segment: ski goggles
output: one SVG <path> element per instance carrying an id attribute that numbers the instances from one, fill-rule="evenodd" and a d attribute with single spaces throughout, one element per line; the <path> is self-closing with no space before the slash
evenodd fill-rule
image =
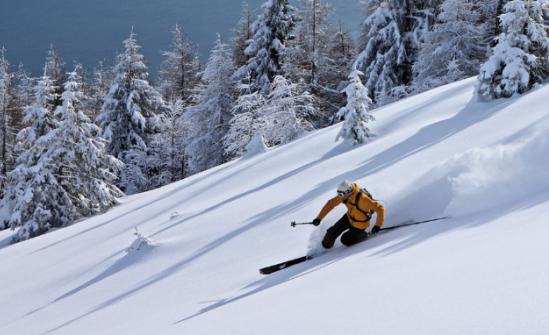
<path id="1" fill-rule="evenodd" d="M 349 191 L 337 191 L 337 195 L 338 197 L 342 198 L 352 193 L 352 190 L 347 190 Z"/>

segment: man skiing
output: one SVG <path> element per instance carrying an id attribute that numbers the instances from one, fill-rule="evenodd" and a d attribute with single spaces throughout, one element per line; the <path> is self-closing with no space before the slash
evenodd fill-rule
<path id="1" fill-rule="evenodd" d="M 317 227 L 330 211 L 338 205 L 342 203 L 347 207 L 347 213 L 331 227 L 327 231 L 322 242 L 323 247 L 327 249 L 332 248 L 337 238 L 341 235 L 341 241 L 345 246 L 350 246 L 365 240 L 368 236 L 366 230 L 369 226 L 372 215 L 376 212 L 377 216 L 376 223 L 369 234 L 375 234 L 379 232 L 384 222 L 384 208 L 379 202 L 375 201 L 366 189 L 362 189 L 355 183 L 344 181 L 339 186 L 337 190 L 337 197 L 329 200 L 312 223 Z M 261 268 L 259 272 L 264 275 L 270 274 L 304 262 L 314 258 L 315 254 L 309 254 L 304 256 Z M 442 220 L 450 218 L 448 217 L 440 217 L 421 221 L 412 221 L 412 220 L 385 228 L 382 230 L 388 230 Z M 300 223 L 292 222 L 292 226 L 310 224 L 312 222 L 304 223 Z"/>
<path id="2" fill-rule="evenodd" d="M 331 227 L 327 231 L 322 241 L 323 247 L 327 249 L 332 248 L 337 238 L 342 234 L 341 241 L 344 245 L 349 246 L 360 242 L 366 239 L 368 234 L 365 230 L 369 227 L 371 217 L 375 211 L 377 215 L 376 224 L 371 230 L 371 234 L 376 234 L 380 229 L 384 221 L 384 207 L 378 202 L 373 199 L 367 190 L 361 190 L 358 184 L 346 180 L 341 183 L 337 189 L 337 196 L 329 200 L 312 223 L 317 227 L 325 217 L 333 208 L 342 203 L 347 207 L 347 213 Z"/>

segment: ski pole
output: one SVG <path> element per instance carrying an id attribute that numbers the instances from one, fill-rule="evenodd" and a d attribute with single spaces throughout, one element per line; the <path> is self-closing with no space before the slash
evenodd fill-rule
<path id="1" fill-rule="evenodd" d="M 437 221 L 442 220 L 448 219 L 451 217 L 447 216 L 445 217 L 440 217 L 432 219 L 420 221 L 413 222 L 409 222 L 401 224 L 394 226 L 383 228 L 380 229 L 380 231 L 384 231 L 391 230 L 403 227 L 415 225 Z"/>
<path id="2" fill-rule="evenodd" d="M 313 223 L 311 222 L 298 223 L 294 221 L 292 223 L 291 221 L 291 226 L 294 227 L 296 227 L 298 225 L 313 225 Z"/>

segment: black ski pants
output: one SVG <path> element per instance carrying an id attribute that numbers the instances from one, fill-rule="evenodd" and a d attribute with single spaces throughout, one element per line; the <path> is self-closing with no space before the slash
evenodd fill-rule
<path id="1" fill-rule="evenodd" d="M 333 226 L 328 229 L 322 241 L 323 247 L 327 249 L 332 248 L 335 242 L 340 235 L 343 234 L 341 237 L 341 242 L 346 246 L 350 246 L 365 240 L 368 234 L 363 229 L 359 229 L 352 226 L 349 222 L 346 214 L 341 219 L 336 222 Z"/>

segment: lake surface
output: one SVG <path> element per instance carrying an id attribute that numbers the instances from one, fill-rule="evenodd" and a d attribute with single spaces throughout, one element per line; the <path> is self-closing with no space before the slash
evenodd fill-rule
<path id="1" fill-rule="evenodd" d="M 176 23 L 180 24 L 189 36 L 197 45 L 202 58 L 205 59 L 218 31 L 228 39 L 241 16 L 242 0 L 0 0 L 0 46 L 4 45 L 8 51 L 8 58 L 12 64 L 24 63 L 26 68 L 36 75 L 40 74 L 50 42 L 54 44 L 70 68 L 75 61 L 80 62 L 90 69 L 102 59 L 112 60 L 121 47 L 122 40 L 126 38 L 133 25 L 152 73 L 156 72 L 161 59 L 161 51 L 169 47 L 171 36 L 170 32 Z M 361 18 L 359 0 L 330 0 L 335 12 L 334 19 L 340 19 L 350 31 L 357 31 Z M 250 7 L 258 10 L 264 0 L 249 0 Z"/>

